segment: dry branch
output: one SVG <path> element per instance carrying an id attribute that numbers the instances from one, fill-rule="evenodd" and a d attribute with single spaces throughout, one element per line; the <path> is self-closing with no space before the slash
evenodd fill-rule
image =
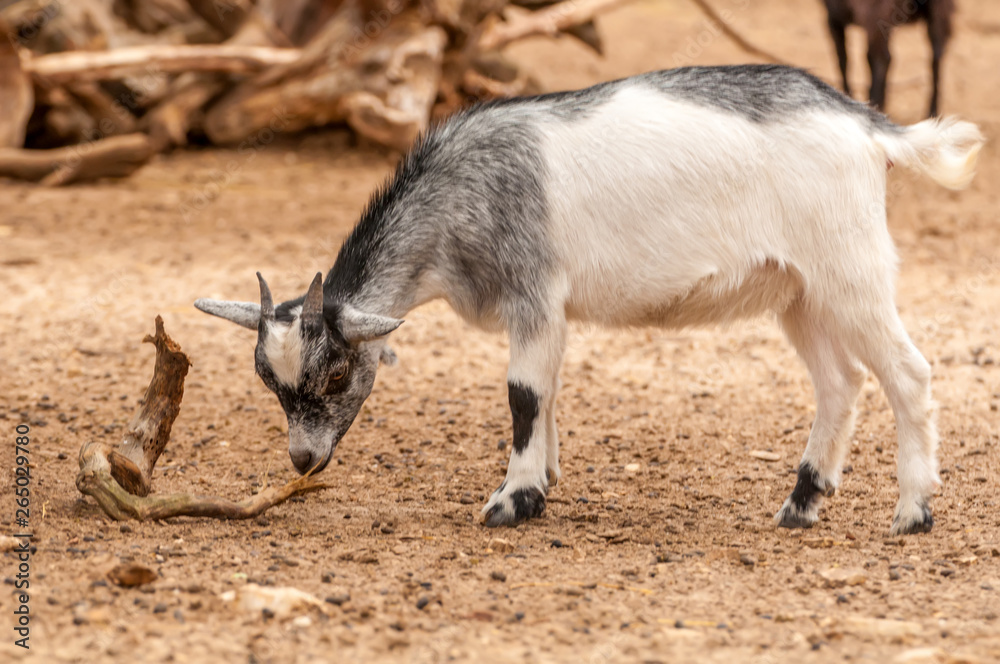
<path id="1" fill-rule="evenodd" d="M 483 34 L 478 43 L 479 49 L 486 51 L 499 49 L 514 41 L 537 35 L 553 37 L 568 29 L 588 23 L 596 16 L 628 3 L 633 0 L 567 0 L 534 12 L 521 12 L 508 16 L 506 22 L 493 24 Z"/>
<path id="2" fill-rule="evenodd" d="M 185 494 L 149 496 L 153 468 L 168 442 L 173 422 L 179 412 L 184 382 L 190 362 L 177 344 L 165 333 L 162 318 L 157 315 L 155 336 L 145 336 L 143 341 L 154 344 L 157 352 L 153 375 L 139 408 L 136 412 L 122 443 L 114 447 L 94 442 L 84 443 L 79 454 L 79 472 L 75 481 L 79 491 L 94 498 L 107 515 L 115 519 L 153 520 L 179 516 L 208 517 L 223 519 L 245 519 L 254 517 L 293 496 L 320 490 L 326 486 L 308 474 L 280 487 L 269 487 L 245 501 L 237 502 L 217 497 Z"/>
<path id="3" fill-rule="evenodd" d="M 141 126 L 149 133 L 155 152 L 161 152 L 172 146 L 181 146 L 187 144 L 187 135 L 192 126 L 202 118 L 202 110 L 207 102 L 225 89 L 225 83 L 210 74 L 192 74 L 179 76 L 174 82 L 166 100 L 157 105 L 142 118 Z"/>
<path id="4" fill-rule="evenodd" d="M 30 77 L 22 69 L 17 51 L 9 40 L 0 38 L 0 148 L 24 146 L 26 126 L 34 105 L 34 97 Z M 10 29 L 4 20 L 0 19 L 0 34 L 10 34 Z"/>
<path id="5" fill-rule="evenodd" d="M 740 48 L 749 54 L 760 58 L 774 64 L 778 64 L 787 65 L 788 63 L 781 58 L 752 44 L 730 26 L 714 9 L 706 0 L 692 0 L 710 20 L 717 24 L 721 31 L 725 34 Z"/>
<path id="6" fill-rule="evenodd" d="M 217 144 L 236 143 L 257 132 L 268 130 L 292 131 L 344 121 L 361 134 L 384 144 L 403 149 L 428 125 L 431 109 L 437 92 L 443 54 L 448 39 L 441 27 L 425 25 L 412 10 L 395 17 L 374 42 L 365 48 L 349 47 L 352 30 L 359 20 L 355 6 L 345 6 L 341 13 L 330 21 L 314 43 L 307 47 L 301 59 L 289 65 L 275 67 L 233 89 L 207 111 L 204 131 Z"/>
<path id="7" fill-rule="evenodd" d="M 0 176 L 40 182 L 49 185 L 62 185 L 110 177 L 123 177 L 131 174 L 149 160 L 153 154 L 149 138 L 145 135 L 136 133 L 122 136 L 115 136 L 90 143 L 49 150 L 30 150 L 10 148 L 0 148 Z"/>
<path id="8" fill-rule="evenodd" d="M 99 444 L 91 443 L 80 449 L 80 471 L 75 482 L 79 491 L 94 498 L 109 517 L 118 520 L 157 520 L 182 516 L 237 520 L 253 518 L 296 495 L 300 495 L 328 488 L 315 477 L 306 475 L 279 487 L 269 487 L 246 500 L 237 502 L 218 497 L 189 494 L 172 494 L 142 497 L 130 494 L 115 481 L 106 452 Z"/>
<path id="9" fill-rule="evenodd" d="M 154 45 L 127 47 L 106 51 L 71 51 L 26 58 L 22 66 L 36 78 L 49 84 L 61 84 L 73 82 L 118 79 L 150 72 L 165 73 L 194 72 L 198 71 L 243 74 L 256 72 L 271 66 L 292 63 L 301 56 L 301 49 L 231 44 L 210 44 L 206 45 Z"/>

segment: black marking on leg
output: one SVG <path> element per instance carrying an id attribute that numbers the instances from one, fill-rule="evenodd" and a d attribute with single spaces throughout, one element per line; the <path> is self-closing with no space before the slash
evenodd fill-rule
<path id="1" fill-rule="evenodd" d="M 539 396 L 529 388 L 513 382 L 508 382 L 509 400 L 513 421 L 513 442 L 512 446 L 515 453 L 522 453 L 527 447 L 531 437 L 534 422 L 539 412 Z"/>
<path id="2" fill-rule="evenodd" d="M 832 495 L 833 491 L 826 491 L 821 488 L 819 474 L 808 462 L 803 462 L 799 468 L 796 484 L 791 495 L 791 502 L 799 512 L 805 512 L 816 499 L 823 495 Z"/>
<path id="3" fill-rule="evenodd" d="M 818 472 L 808 462 L 803 462 L 799 467 L 796 485 L 784 507 L 778 512 L 778 526 L 784 528 L 809 528 L 813 525 L 818 502 L 821 496 L 832 496 L 835 490 L 832 484 L 827 484 L 821 480 Z"/>
<path id="4" fill-rule="evenodd" d="M 513 516 L 503 511 L 501 502 L 495 505 L 485 514 L 485 526 L 490 527 L 495 527 L 503 525 L 514 526 L 528 519 L 541 516 L 544 512 L 546 505 L 545 493 L 541 489 L 534 487 L 515 490 L 509 497 L 513 507 Z"/>
<path id="5" fill-rule="evenodd" d="M 516 519 L 520 521 L 541 516 L 545 510 L 546 504 L 546 494 L 538 488 L 532 487 L 518 490 L 511 495 L 511 499 L 514 505 Z"/>
<path id="6" fill-rule="evenodd" d="M 928 503 L 921 504 L 922 517 L 920 521 L 915 521 L 907 527 L 898 531 L 899 534 L 904 535 L 924 533 L 930 533 L 933 527 L 934 522 L 931 510 Z M 899 520 L 895 519 L 893 526 Z"/>

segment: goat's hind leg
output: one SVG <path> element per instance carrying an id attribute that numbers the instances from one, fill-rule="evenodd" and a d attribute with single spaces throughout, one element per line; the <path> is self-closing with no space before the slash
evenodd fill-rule
<path id="1" fill-rule="evenodd" d="M 483 510 L 486 526 L 514 525 L 544 513 L 548 488 L 558 479 L 557 447 L 554 456 L 551 448 L 558 443 L 550 438 L 555 436 L 554 404 L 558 383 L 558 374 L 565 346 L 566 325 L 564 320 L 548 321 L 525 332 L 512 331 L 510 364 L 508 372 L 508 391 L 513 423 L 513 443 L 505 481 L 492 495 Z"/>
<path id="2" fill-rule="evenodd" d="M 934 524 L 929 504 L 934 490 L 939 483 L 936 455 L 938 436 L 933 417 L 933 404 L 930 393 L 930 365 L 910 340 L 892 302 L 871 311 L 871 317 L 855 319 L 855 332 L 864 330 L 868 333 L 851 335 L 856 341 L 858 355 L 877 377 L 887 396 L 895 417 L 899 449 L 897 472 L 900 494 L 890 532 L 894 535 L 929 532 Z"/>
<path id="3" fill-rule="evenodd" d="M 778 526 L 789 528 L 809 528 L 818 520 L 818 511 L 823 496 L 831 496 L 839 485 L 842 465 L 847 453 L 854 424 L 854 406 L 866 373 L 860 365 L 825 328 L 822 317 L 812 312 L 799 300 L 781 315 L 781 322 L 786 334 L 807 366 L 814 386 L 817 405 L 816 415 L 799 468 L 797 482 L 792 492 L 776 515 L 775 520 Z"/>
<path id="4" fill-rule="evenodd" d="M 891 271 L 886 269 L 879 279 L 854 283 L 839 301 L 858 303 L 824 320 L 826 328 L 851 356 L 855 357 L 875 374 L 887 396 L 895 417 L 899 448 L 897 473 L 900 495 L 890 533 L 894 535 L 927 532 L 934 526 L 929 504 L 933 492 L 938 483 L 936 452 L 938 438 L 933 418 L 933 406 L 930 394 L 930 365 L 912 343 L 897 313 L 891 281 Z M 824 401 L 820 398 L 817 414 L 817 424 Z"/>

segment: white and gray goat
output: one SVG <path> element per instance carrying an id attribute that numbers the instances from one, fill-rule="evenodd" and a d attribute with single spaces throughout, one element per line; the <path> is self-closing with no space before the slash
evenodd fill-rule
<path id="1" fill-rule="evenodd" d="M 897 257 L 885 220 L 886 172 L 894 164 L 910 167 L 955 190 L 969 184 L 983 139 L 975 125 L 946 118 L 898 127 L 880 113 L 853 101 L 804 71 L 781 66 L 691 67 L 650 73 L 581 90 L 486 103 L 457 114 L 419 139 L 385 185 L 375 193 L 324 281 L 319 273 L 305 295 L 276 306 L 262 277 L 260 304 L 200 299 L 197 308 L 257 331 L 256 372 L 277 395 L 288 419 L 290 456 L 299 472 L 323 469 L 371 391 L 380 359 L 393 358 L 385 340 L 409 310 L 442 297 L 468 322 L 510 334 L 508 386 L 513 422 L 512 450 L 506 478 L 483 509 L 487 526 L 515 524 L 544 513 L 547 492 L 560 476 L 555 403 L 569 320 L 612 326 L 681 327 L 716 323 L 773 312 L 812 374 L 818 407 L 794 489 L 775 517 L 781 527 L 807 527 L 815 523 L 821 498 L 834 493 L 850 443 L 856 399 L 868 368 L 876 374 L 894 411 L 898 430 L 900 495 L 892 533 L 926 532 L 933 525 L 929 502 L 938 480 L 929 364 L 912 343 L 896 311 L 894 287 Z"/>

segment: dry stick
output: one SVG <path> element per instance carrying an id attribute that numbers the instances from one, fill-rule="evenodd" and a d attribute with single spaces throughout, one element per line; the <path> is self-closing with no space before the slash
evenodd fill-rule
<path id="1" fill-rule="evenodd" d="M 237 502 L 217 497 L 187 494 L 139 497 L 128 493 L 112 477 L 107 459 L 99 450 L 95 451 L 92 443 L 81 450 L 81 470 L 76 479 L 77 490 L 93 497 L 107 515 L 116 520 L 136 519 L 140 521 L 157 520 L 180 516 L 205 517 L 236 520 L 252 518 L 294 496 L 321 490 L 328 487 L 312 476 L 303 476 L 280 487 L 271 487 L 244 501 Z"/>
<path id="2" fill-rule="evenodd" d="M 714 9 L 706 0 L 691 0 L 696 5 L 713 21 L 717 23 L 722 32 L 728 36 L 736 45 L 746 52 L 774 64 L 789 65 L 787 61 L 764 50 L 752 44 L 732 28 L 728 24 Z"/>
<path id="3" fill-rule="evenodd" d="M 116 79 L 146 73 L 151 69 L 159 73 L 179 73 L 195 71 L 234 73 L 251 73 L 276 65 L 288 64 L 297 60 L 302 54 L 301 49 L 227 44 L 206 44 L 202 45 L 154 45 L 127 47 L 104 51 L 72 51 L 25 58 L 22 63 L 24 70 L 46 83 L 59 84 L 73 82 Z"/>
<path id="4" fill-rule="evenodd" d="M 554 37 L 566 29 L 586 23 L 598 15 L 628 3 L 633 0 L 567 0 L 538 11 L 510 16 L 506 22 L 496 23 L 485 30 L 477 45 L 480 51 L 496 50 L 514 41 L 536 35 L 543 35 Z"/>
<path id="5" fill-rule="evenodd" d="M 0 147 L 20 148 L 24 143 L 27 124 L 34 106 L 34 93 L 29 75 L 22 69 L 17 51 L 12 40 L 0 39 Z M 4 20 L 0 17 L 0 34 L 7 35 L 14 34 Z"/>
<path id="6" fill-rule="evenodd" d="M 526 587 L 551 587 L 566 586 L 585 587 L 591 584 L 580 582 L 565 582 L 561 583 L 549 582 L 524 582 L 510 585 L 510 589 L 516 589 Z M 654 594 L 655 591 L 650 589 L 617 584 L 601 583 L 594 583 L 593 586 L 617 590 L 623 590 L 645 594 Z"/>
<path id="7" fill-rule="evenodd" d="M 168 443 L 173 422 L 179 413 L 184 390 L 184 381 L 191 363 L 178 344 L 166 335 L 161 317 L 157 316 L 155 323 L 155 336 L 145 336 L 142 343 L 153 343 L 156 349 L 154 372 L 143 398 L 129 425 L 122 444 L 111 453 L 124 458 L 109 457 L 112 475 L 129 493 L 139 496 L 147 496 L 151 488 L 151 477 L 156 462 Z"/>
<path id="8" fill-rule="evenodd" d="M 15 148 L 0 148 L 0 177 L 8 177 L 32 181 L 39 181 L 47 185 L 61 185 L 109 177 L 123 177 L 129 175 L 147 162 L 154 153 L 149 139 L 144 134 L 136 133 L 110 137 L 89 143 L 48 150 L 31 150 Z"/>
<path id="9" fill-rule="evenodd" d="M 148 497 L 152 472 L 169 439 L 172 424 L 178 413 L 183 395 L 183 385 L 190 363 L 178 345 L 165 333 L 162 317 L 156 316 L 156 334 L 143 339 L 156 347 L 156 359 L 153 376 L 139 408 L 135 414 L 122 444 L 114 448 L 102 443 L 91 442 L 83 445 L 79 455 L 80 470 L 76 479 L 77 488 L 86 495 L 92 496 L 109 516 L 117 520 L 133 518 L 141 521 L 181 516 L 210 517 L 224 519 L 245 519 L 254 517 L 293 496 L 318 490 L 327 487 L 308 474 L 280 487 L 271 487 L 242 502 L 236 502 L 217 497 L 183 494 Z"/>

